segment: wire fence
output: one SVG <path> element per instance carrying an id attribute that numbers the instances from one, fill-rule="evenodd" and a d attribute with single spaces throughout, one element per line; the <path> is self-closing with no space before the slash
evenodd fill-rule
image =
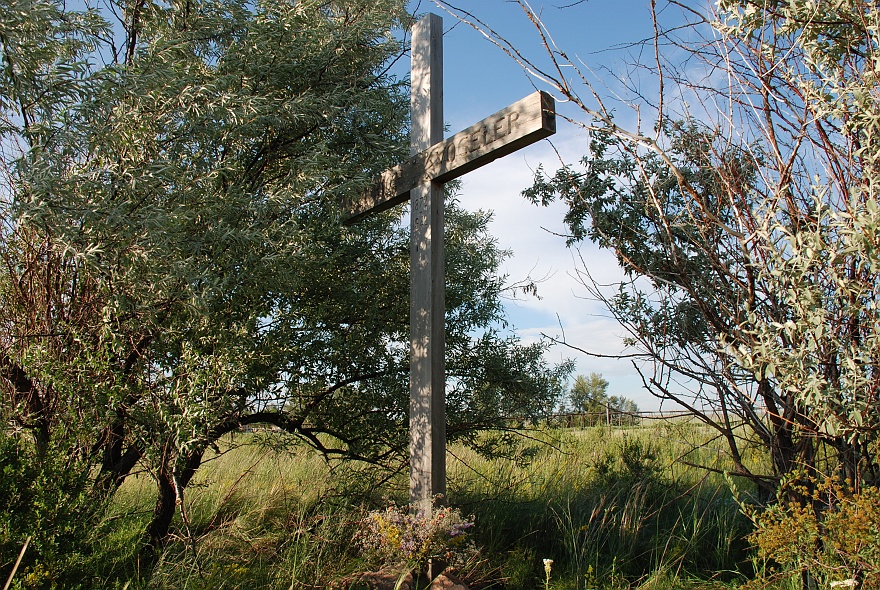
<path id="1" fill-rule="evenodd" d="M 691 414 L 685 412 L 655 411 L 623 412 L 610 409 L 603 411 L 595 412 L 561 413 L 551 415 L 548 419 L 548 425 L 566 428 L 579 428 L 604 425 L 609 426 L 633 426 L 644 425 L 654 421 L 683 419 L 692 418 Z"/>

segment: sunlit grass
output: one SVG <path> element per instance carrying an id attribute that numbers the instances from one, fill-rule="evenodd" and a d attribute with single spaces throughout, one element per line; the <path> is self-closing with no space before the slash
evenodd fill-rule
<path id="1" fill-rule="evenodd" d="M 678 459 L 725 468 L 721 447 L 699 446 L 710 435 L 698 425 L 683 422 L 616 429 L 603 427 L 530 433 L 539 439 L 513 451 L 513 458 L 487 459 L 460 445 L 451 445 L 448 456 L 449 502 L 476 519 L 474 539 L 481 551 L 460 573 L 476 588 L 534 589 L 545 583 L 543 559 L 554 559 L 551 587 L 557 590 L 640 586 L 663 589 L 735 579 L 738 560 L 742 560 L 745 523 L 721 476 L 682 465 Z M 374 489 L 368 484 L 375 475 L 370 469 L 333 469 L 320 456 L 302 447 L 275 447 L 259 443 L 272 435 L 239 434 L 227 440 L 209 457 L 188 487 L 182 513 L 174 523 L 173 540 L 149 572 L 138 571 L 135 548 L 152 511 L 156 490 L 147 474 L 129 479 L 117 493 L 113 506 L 100 529 L 106 578 L 129 582 L 129 588 L 323 588 L 381 564 L 364 562 L 356 540 L 360 520 L 386 497 L 404 503 L 407 494 L 405 473 Z M 370 494 L 351 494 L 352 489 L 372 489 Z"/>
<path id="2" fill-rule="evenodd" d="M 694 576 L 731 578 L 742 556 L 745 524 L 722 476 L 682 465 L 680 459 L 721 469 L 729 468 L 719 447 L 695 448 L 701 438 L 705 442 L 709 433 L 698 425 L 681 422 L 622 429 L 600 427 L 544 432 L 545 445 L 525 468 L 510 460 L 486 460 L 469 450 L 452 447 L 449 473 L 451 501 L 461 503 L 476 514 L 479 538 L 485 548 L 498 556 L 494 561 L 509 587 L 532 588 L 543 582 L 542 559 L 554 559 L 554 588 L 578 588 L 628 586 L 642 582 L 658 584 L 657 571 L 683 581 Z"/>

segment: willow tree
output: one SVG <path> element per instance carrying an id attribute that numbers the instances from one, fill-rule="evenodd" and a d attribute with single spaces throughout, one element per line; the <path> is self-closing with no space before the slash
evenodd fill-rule
<path id="1" fill-rule="evenodd" d="M 646 41 L 628 79 L 599 81 L 575 56 L 577 48 L 555 46 L 551 32 L 526 2 L 518 2 L 534 24 L 541 52 L 510 43 L 465 12 L 449 8 L 485 31 L 504 50 L 576 109 L 569 119 L 590 132 L 589 150 L 579 165 L 568 165 L 551 174 L 540 172 L 525 196 L 537 202 L 564 201 L 571 245 L 589 239 L 615 254 L 627 278 L 612 291 L 592 282 L 585 264 L 582 280 L 625 328 L 646 387 L 660 399 L 677 404 L 713 428 L 727 444 L 733 472 L 750 479 L 770 494 L 791 473 L 840 474 L 859 484 L 878 484 L 880 325 L 878 318 L 878 172 L 880 101 L 877 73 L 880 14 L 872 1 L 848 0 L 840 2 L 724 0 L 702 10 L 677 1 L 651 3 L 655 37 Z M 766 468 L 747 459 L 756 444 L 771 458 Z M 603 87 L 616 89 L 613 100 Z"/>
<path id="2" fill-rule="evenodd" d="M 5 454 L 67 473 L 79 473 L 88 485 L 78 488 L 92 508 L 119 486 L 138 463 L 156 482 L 156 508 L 146 534 L 150 546 L 162 546 L 187 485 L 206 452 L 222 435 L 247 424 L 270 423 L 330 456 L 356 458 L 396 470 L 404 461 L 407 398 L 408 245 L 396 219 L 386 214 L 350 230 L 341 225 L 340 201 L 405 154 L 407 91 L 386 69 L 401 51 L 394 32 L 407 23 L 402 0 L 113 2 L 78 10 L 50 0 L 5 0 L 0 23 L 0 93 L 3 179 L 0 260 L 0 372 Z M 468 437 L 472 428 L 510 427 L 509 415 L 527 417 L 553 405 L 564 369 L 544 366 L 541 346 L 522 346 L 487 329 L 501 318 L 499 265 L 504 255 L 486 232 L 487 215 L 461 213 L 451 202 L 449 238 L 449 309 L 450 435 Z M 30 526 L 24 514 L 3 521 L 7 548 L 22 540 Z"/>

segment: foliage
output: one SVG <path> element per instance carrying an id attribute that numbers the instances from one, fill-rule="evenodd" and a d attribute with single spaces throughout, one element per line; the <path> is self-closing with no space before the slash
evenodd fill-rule
<path id="1" fill-rule="evenodd" d="M 429 559 L 439 559 L 451 566 L 460 565 L 476 550 L 469 541 L 469 529 L 474 526 L 474 522 L 462 516 L 460 510 L 446 506 L 432 508 L 430 514 L 417 512 L 411 507 L 402 509 L 393 504 L 384 510 L 373 511 L 362 521 L 361 542 L 365 551 L 394 566 L 404 564 L 415 571 L 426 572 Z"/>
<path id="2" fill-rule="evenodd" d="M 607 412 L 633 414 L 639 411 L 637 404 L 628 398 L 615 396 L 607 396 L 608 381 L 603 378 L 601 374 L 593 372 L 588 376 L 578 375 L 571 389 L 570 396 L 570 403 L 575 411 L 589 413 L 603 413 Z"/>
<path id="3" fill-rule="evenodd" d="M 574 409 L 585 412 L 597 412 L 604 411 L 607 398 L 607 388 L 609 384 L 599 373 L 592 373 L 587 377 L 580 375 L 577 376 L 571 390 L 570 397 L 571 403 Z"/>
<path id="4" fill-rule="evenodd" d="M 340 223 L 342 197 L 361 190 L 380 171 L 406 154 L 406 85 L 388 75 L 388 63 L 402 51 L 394 32 L 408 22 L 402 0 L 309 0 L 285 3 L 236 0 L 77 4 L 48 0 L 0 0 L 0 172 L 0 386 L 5 426 L 48 467 L 47 456 L 61 449 L 92 478 L 85 492 L 100 507 L 139 466 L 152 480 L 156 501 L 144 535 L 151 550 L 164 546 L 176 516 L 182 519 L 181 537 L 187 537 L 186 490 L 206 455 L 221 437 L 246 425 L 269 424 L 331 457 L 359 458 L 393 472 L 406 465 L 408 238 L 391 212 L 348 229 Z M 450 392 L 450 439 L 480 428 L 510 429 L 506 415 L 539 416 L 558 398 L 566 369 L 545 366 L 540 345 L 522 346 L 487 329 L 501 319 L 499 265 L 504 256 L 486 230 L 488 214 L 461 212 L 449 198 L 448 366 L 463 386 Z M 145 550 L 144 569 L 158 555 Z"/>
<path id="5" fill-rule="evenodd" d="M 55 440 L 49 442 L 49 452 L 41 456 L 19 438 L 0 432 L 0 506 L 4 507 L 0 515 L 0 551 L 3 561 L 0 565 L 0 579 L 7 579 L 23 546 L 28 545 L 15 578 L 28 587 L 47 587 L 52 584 L 73 588 L 82 582 L 84 565 L 88 560 L 88 549 L 82 542 L 103 506 L 95 504 L 89 496 L 89 465 L 68 454 Z"/>
<path id="6" fill-rule="evenodd" d="M 758 557 L 771 565 L 764 576 L 771 579 L 800 578 L 808 571 L 821 587 L 849 586 L 859 588 L 877 588 L 880 583 L 880 491 L 875 487 L 864 488 L 861 492 L 855 492 L 849 483 L 829 478 L 819 482 L 806 478 L 791 478 L 780 487 L 780 494 L 793 494 L 799 498 L 808 497 L 820 502 L 822 507 L 819 511 L 809 502 L 781 502 L 752 516 L 756 528 L 749 538 L 757 550 Z"/>
<path id="7" fill-rule="evenodd" d="M 319 370 L 307 353 L 332 309 L 313 308 L 317 294 L 304 262 L 314 267 L 318 237 L 329 238 L 318 216 L 332 212 L 326 198 L 346 178 L 363 174 L 376 159 L 338 142 L 395 146 L 402 119 L 394 114 L 400 95 L 378 69 L 397 49 L 395 42 L 385 41 L 400 12 L 391 4 L 348 12 L 317 2 L 286 6 L 230 2 L 213 4 L 147 5 L 117 10 L 128 22 L 120 46 L 98 9 L 70 10 L 60 3 L 32 2 L 10 4 L 4 34 L 4 158 L 5 184 L 2 294 L 2 359 L 4 401 L 22 432 L 33 432 L 38 451 L 67 426 L 77 454 L 100 467 L 95 494 L 110 492 L 140 459 L 155 477 L 160 497 L 149 535 L 154 546 L 163 540 L 176 503 L 211 439 L 265 408 L 265 396 L 286 387 L 292 375 L 333 375 Z M 43 18 L 34 32 L 31 7 Z M 69 60 L 69 67 L 55 68 L 61 58 Z M 324 255 L 324 271 L 335 258 Z M 336 242 L 357 242 L 337 234 Z M 29 51 L 36 44 L 47 53 Z"/>
<path id="8" fill-rule="evenodd" d="M 719 431 L 736 466 L 734 472 L 759 484 L 769 501 L 781 477 L 802 469 L 814 474 L 845 473 L 857 489 L 880 482 L 874 455 L 880 430 L 877 423 L 877 275 L 878 82 L 876 66 L 880 13 L 866 0 L 775 2 L 727 0 L 698 9 L 679 2 L 651 3 L 655 35 L 631 70 L 642 75 L 619 80 L 621 102 L 633 110 L 630 118 L 591 79 L 592 70 L 555 45 L 536 12 L 520 1 L 543 43 L 545 63 L 489 32 L 489 36 L 538 78 L 582 111 L 571 118 L 591 133 L 588 154 L 578 166 L 567 166 L 550 175 L 541 170 L 525 196 L 538 203 L 563 200 L 572 246 L 587 238 L 614 252 L 627 277 L 613 292 L 593 282 L 586 267 L 580 275 L 587 290 L 602 300 L 624 328 L 646 385 L 658 398 L 672 402 Z M 772 460 L 768 469 L 755 473 L 742 459 L 755 444 L 764 448 Z"/>

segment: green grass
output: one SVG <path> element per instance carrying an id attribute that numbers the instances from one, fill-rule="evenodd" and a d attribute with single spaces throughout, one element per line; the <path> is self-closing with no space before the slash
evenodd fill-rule
<path id="1" fill-rule="evenodd" d="M 591 428 L 542 432 L 536 455 L 521 449 L 519 459 L 490 460 L 456 444 L 449 449 L 449 502 L 475 518 L 474 540 L 480 552 L 461 569 L 472 588 L 527 589 L 544 588 L 543 559 L 554 559 L 550 587 L 556 590 L 637 587 L 657 589 L 726 586 L 741 579 L 747 524 L 721 478 L 676 462 L 680 458 L 724 468 L 723 455 L 711 445 L 693 449 L 709 437 L 699 426 L 685 422 L 624 429 Z M 406 479 L 403 475 L 377 488 L 370 485 L 376 475 L 367 468 L 333 468 L 307 449 L 276 449 L 255 443 L 254 435 L 238 435 L 202 466 L 186 493 L 185 516 L 175 521 L 173 540 L 148 572 L 138 568 L 137 548 L 155 498 L 151 480 L 144 474 L 129 479 L 118 492 L 109 512 L 95 532 L 92 568 L 107 587 L 188 589 L 205 588 L 327 588 L 356 572 L 379 568 L 361 556 L 355 538 L 365 513 L 391 498 L 401 504 L 406 497 Z"/>
<path id="2" fill-rule="evenodd" d="M 656 584 L 658 571 L 667 579 L 710 578 L 730 580 L 744 555 L 742 538 L 747 524 L 722 480 L 675 462 L 686 454 L 690 461 L 716 462 L 717 452 L 707 448 L 691 453 L 692 445 L 673 428 L 655 427 L 610 431 L 601 427 L 557 432 L 553 447 L 545 447 L 528 468 L 519 468 L 508 461 L 484 461 L 468 451 L 452 449 L 456 458 L 450 467 L 450 498 L 476 514 L 479 541 L 492 554 L 502 558 L 500 569 L 510 588 L 535 588 L 544 578 L 542 559 L 554 559 L 554 588 L 622 587 L 651 581 Z"/>

